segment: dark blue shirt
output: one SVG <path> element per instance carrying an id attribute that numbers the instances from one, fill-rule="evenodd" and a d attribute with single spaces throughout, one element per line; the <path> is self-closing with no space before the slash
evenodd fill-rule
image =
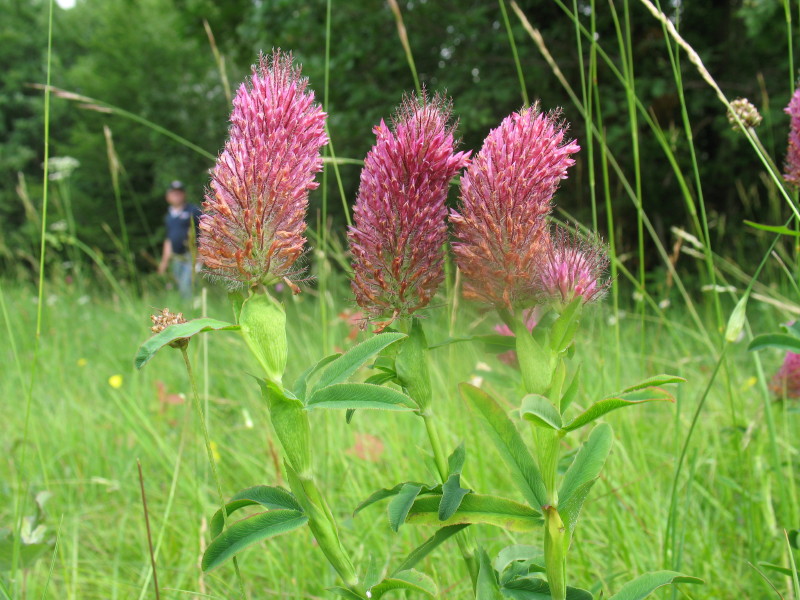
<path id="1" fill-rule="evenodd" d="M 180 213 L 173 214 L 172 209 L 168 210 L 165 220 L 166 234 L 171 243 L 174 254 L 185 254 L 188 249 L 189 229 L 191 221 L 195 223 L 195 236 L 197 232 L 196 228 L 201 212 L 200 208 L 192 204 L 187 204 Z"/>

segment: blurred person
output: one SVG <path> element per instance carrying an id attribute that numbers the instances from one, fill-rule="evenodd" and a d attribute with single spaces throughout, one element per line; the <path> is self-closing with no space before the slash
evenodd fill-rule
<path id="1" fill-rule="evenodd" d="M 194 266 L 193 253 L 191 246 L 196 238 L 196 229 L 201 213 L 200 207 L 187 203 L 184 183 L 177 180 L 171 182 L 164 196 L 169 206 L 165 218 L 166 238 L 164 242 L 161 261 L 158 268 L 158 273 L 162 275 L 166 273 L 167 268 L 171 265 L 171 271 L 177 283 L 179 292 L 182 298 L 189 300 L 192 296 L 192 278 Z M 194 229 L 190 227 L 194 222 Z"/>

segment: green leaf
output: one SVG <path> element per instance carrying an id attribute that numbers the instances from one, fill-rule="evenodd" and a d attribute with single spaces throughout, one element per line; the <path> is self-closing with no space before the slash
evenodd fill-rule
<path id="1" fill-rule="evenodd" d="M 365 383 L 336 383 L 317 390 L 309 399 L 306 405 L 308 410 L 317 408 L 336 409 L 377 409 L 399 411 L 408 411 L 415 410 L 416 406 L 411 398 L 401 392 L 391 388 Z"/>
<path id="2" fill-rule="evenodd" d="M 493 398 L 478 388 L 463 382 L 459 387 L 462 396 L 479 415 L 486 431 L 509 469 L 512 480 L 530 505 L 538 507 L 547 504 L 547 494 L 540 472 L 516 428 L 505 412 Z"/>
<path id="3" fill-rule="evenodd" d="M 383 333 L 368 339 L 352 348 L 325 367 L 311 391 L 310 395 L 325 387 L 345 381 L 368 360 L 390 345 L 406 337 L 403 333 Z"/>
<path id="4" fill-rule="evenodd" d="M 699 584 L 704 583 L 701 579 L 685 575 L 677 572 L 664 570 L 647 573 L 640 576 L 623 586 L 618 593 L 612 596 L 609 600 L 640 600 L 646 597 L 659 588 L 667 585 L 680 583 Z"/>
<path id="5" fill-rule="evenodd" d="M 788 530 L 788 536 L 789 542 L 792 548 L 796 549 L 800 549 L 800 540 L 798 539 L 800 536 L 800 531 L 796 529 Z"/>
<path id="6" fill-rule="evenodd" d="M 595 403 L 569 423 L 562 428 L 566 431 L 573 431 L 601 417 L 609 412 L 628 406 L 632 406 L 654 401 L 664 401 L 675 402 L 671 394 L 659 388 L 649 387 L 619 394 L 614 397 L 609 397 Z"/>
<path id="7" fill-rule="evenodd" d="M 531 572 L 544 572 L 545 568 L 544 555 L 541 549 L 537 547 L 526 545 L 512 545 L 502 549 L 493 562 L 494 567 L 500 575 L 500 585 L 504 585 L 511 580 L 521 576 L 526 576 Z"/>
<path id="8" fill-rule="evenodd" d="M 238 291 L 228 292 L 228 297 L 231 302 L 235 322 L 238 324 L 242 307 L 244 303 L 245 298 L 241 292 Z"/>
<path id="9" fill-rule="evenodd" d="M 515 349 L 516 344 L 514 336 L 503 335 L 499 334 L 482 334 L 472 336 L 454 337 L 448 338 L 435 344 L 429 345 L 429 349 L 441 348 L 452 344 L 471 341 L 483 342 L 490 351 L 499 353 Z"/>
<path id="10" fill-rule="evenodd" d="M 335 586 L 336 587 L 327 588 L 326 592 L 328 591 L 340 597 L 344 598 L 348 600 L 364 600 L 363 597 L 348 589 L 343 587 Z"/>
<path id="11" fill-rule="evenodd" d="M 226 505 L 226 516 L 246 506 L 261 505 L 269 509 L 288 509 L 302 512 L 302 508 L 292 493 L 282 487 L 261 485 L 245 489 L 236 493 Z M 212 517 L 209 527 L 212 539 L 220 534 L 223 528 L 224 521 L 221 508 Z"/>
<path id="12" fill-rule="evenodd" d="M 748 345 L 748 350 L 752 351 L 761 350 L 767 348 L 774 348 L 793 352 L 800 353 L 800 339 L 792 335 L 784 334 L 764 334 L 755 337 Z"/>
<path id="13" fill-rule="evenodd" d="M 581 366 L 582 365 L 578 364 L 569 386 L 562 396 L 560 403 L 560 410 L 563 415 L 569 406 L 573 403 L 578 394 L 580 382 Z"/>
<path id="14" fill-rule="evenodd" d="M 288 352 L 288 346 L 286 334 L 286 314 L 282 305 L 270 295 L 264 294 L 253 294 L 246 299 L 242 307 L 239 319 L 242 333 L 248 347 L 264 369 L 268 379 L 276 383 L 280 383 L 286 367 Z"/>
<path id="15" fill-rule="evenodd" d="M 655 387 L 673 383 L 685 383 L 686 379 L 679 376 L 667 374 L 659 374 L 648 378 L 638 383 L 628 387 L 623 390 L 623 393 L 639 390 L 651 387 Z"/>
<path id="16" fill-rule="evenodd" d="M 308 368 L 299 376 L 294 385 L 293 390 L 294 395 L 305 402 L 306 397 L 308 380 L 316 373 L 325 366 L 342 355 L 340 353 L 336 353 L 325 357 L 313 365 Z"/>
<path id="17" fill-rule="evenodd" d="M 376 385 L 383 385 L 390 382 L 396 381 L 397 377 L 396 373 L 392 372 L 382 372 L 374 374 L 368 377 L 364 382 Z"/>
<path id="18" fill-rule="evenodd" d="M 509 582 L 503 586 L 503 592 L 506 597 L 515 600 L 551 600 L 551 595 L 548 583 L 542 579 L 534 576 L 528 577 L 520 577 Z M 566 600 L 593 600 L 593 595 L 589 592 L 580 588 L 566 587 Z"/>
<path id="19" fill-rule="evenodd" d="M 476 600 L 503 600 L 503 598 L 495 572 L 491 565 L 487 554 L 483 548 L 480 548 L 478 552 L 479 556 L 479 570 L 476 583 L 475 594 Z"/>
<path id="20" fill-rule="evenodd" d="M 423 488 L 422 484 L 405 483 L 387 506 L 390 528 L 397 534 L 399 528 L 405 521 L 411 507 Z"/>
<path id="21" fill-rule="evenodd" d="M 432 536 L 410 553 L 399 567 L 397 572 L 410 569 L 429 554 L 442 543 L 463 529 L 469 526 L 468 524 L 458 524 L 444 527 L 440 529 Z"/>
<path id="22" fill-rule="evenodd" d="M 525 325 L 518 320 L 514 318 L 514 326 L 516 345 L 516 350 L 520 366 L 520 370 L 525 388 L 528 393 L 544 394 L 550 388 L 558 354 L 552 350 L 546 339 L 548 335 L 544 334 L 544 340 L 538 341 L 528 331 Z"/>
<path id="23" fill-rule="evenodd" d="M 210 331 L 228 331 L 241 329 L 238 325 L 209 318 L 201 318 L 190 320 L 185 323 L 169 326 L 159 333 L 152 336 L 140 346 L 135 357 L 135 365 L 137 369 L 141 369 L 155 354 L 161 348 L 181 338 L 190 338 L 197 334 Z"/>
<path id="24" fill-rule="evenodd" d="M 412 592 L 418 592 L 433 597 L 438 596 L 438 589 L 434 581 L 427 575 L 418 571 L 409 569 L 395 573 L 370 589 L 370 598 L 376 600 L 386 593 L 393 590 L 408 590 Z"/>
<path id="25" fill-rule="evenodd" d="M 583 305 L 583 298 L 577 295 L 564 309 L 551 327 L 550 345 L 553 352 L 559 354 L 566 350 L 573 343 L 574 337 L 580 323 L 581 310 Z"/>
<path id="26" fill-rule="evenodd" d="M 784 225 L 779 226 L 775 226 L 756 223 L 748 220 L 742 221 L 747 225 L 755 229 L 796 237 L 800 236 L 800 232 L 791 229 Z"/>
<path id="27" fill-rule="evenodd" d="M 520 412 L 522 418 L 540 427 L 555 430 L 561 429 L 562 425 L 561 415 L 554 405 L 545 397 L 537 394 L 528 394 L 522 398 Z"/>
<path id="28" fill-rule="evenodd" d="M 464 497 L 471 492 L 471 490 L 460 487 L 460 473 L 452 473 L 442 487 L 442 495 L 438 510 L 438 516 L 440 521 L 445 521 L 453 516 L 459 507 Z"/>
<path id="29" fill-rule="evenodd" d="M 358 505 L 354 511 L 353 516 L 365 508 L 375 503 L 390 497 L 396 496 L 403 487 L 408 484 L 421 486 L 421 493 L 426 494 L 430 493 L 441 494 L 441 484 L 429 485 L 413 481 L 400 483 L 391 488 L 383 488 L 373 493 L 365 500 Z"/>
<path id="30" fill-rule="evenodd" d="M 592 431 L 587 440 L 582 446 L 566 473 L 558 493 L 559 502 L 558 511 L 571 534 L 574 529 L 584 500 L 591 486 L 598 476 L 604 465 L 611 448 L 613 437 L 612 428 L 606 424 L 599 424 Z"/>
<path id="31" fill-rule="evenodd" d="M 201 566 L 203 571 L 207 572 L 215 568 L 248 546 L 263 540 L 298 528 L 304 525 L 309 520 L 304 513 L 294 510 L 274 510 L 255 515 L 232 524 L 210 543 L 203 556 Z"/>
<path id="32" fill-rule="evenodd" d="M 758 565 L 768 570 L 774 571 L 792 578 L 793 573 L 792 569 L 771 563 L 762 561 L 759 561 Z"/>
<path id="33" fill-rule="evenodd" d="M 463 499 L 458 509 L 453 516 L 443 522 L 438 519 L 440 498 L 433 496 L 425 496 L 417 498 L 410 510 L 406 522 L 411 523 L 436 525 L 469 524 L 490 524 L 511 531 L 527 532 L 538 529 L 543 522 L 541 513 L 525 505 L 501 497 L 473 494 L 467 494 Z"/>
<path id="34" fill-rule="evenodd" d="M 448 475 L 461 474 L 466 458 L 466 450 L 463 441 L 451 454 L 448 458 Z"/>
<path id="35" fill-rule="evenodd" d="M 408 393 L 423 410 L 430 404 L 432 395 L 430 375 L 428 360 L 428 351 L 427 342 L 419 318 L 412 318 L 411 330 L 408 337 L 400 344 L 395 363 L 396 372 L 401 383 Z"/>

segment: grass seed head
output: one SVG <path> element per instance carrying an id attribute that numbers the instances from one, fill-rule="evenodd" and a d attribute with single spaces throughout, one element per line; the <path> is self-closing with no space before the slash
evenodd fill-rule
<path id="1" fill-rule="evenodd" d="M 738 98 L 731 102 L 731 109 L 727 114 L 728 119 L 734 131 L 738 131 L 740 128 L 733 114 L 737 115 L 746 128 L 756 128 L 762 123 L 762 117 L 757 109 L 747 98 Z"/>
<path id="2" fill-rule="evenodd" d="M 155 314 L 150 317 L 152 324 L 151 331 L 155 334 L 160 333 L 168 327 L 174 325 L 186 323 L 185 319 L 181 313 L 172 313 L 168 308 L 164 308 L 160 313 Z M 188 346 L 189 342 L 189 338 L 179 338 L 168 344 L 174 348 L 184 348 Z"/>

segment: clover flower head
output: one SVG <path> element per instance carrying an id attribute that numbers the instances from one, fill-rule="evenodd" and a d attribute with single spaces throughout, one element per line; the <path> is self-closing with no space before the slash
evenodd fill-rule
<path id="1" fill-rule="evenodd" d="M 457 263 L 465 278 L 464 295 L 498 307 L 510 309 L 531 307 L 536 301 L 534 286 L 537 268 L 547 247 L 547 231 L 546 218 L 552 209 L 552 199 L 562 179 L 567 178 L 567 169 L 575 163 L 571 156 L 580 149 L 575 140 L 565 140 L 566 125 L 560 121 L 558 112 L 542 113 L 536 104 L 506 117 L 498 127 L 490 132 L 480 151 L 473 159 L 461 179 L 461 200 L 459 208 L 449 214 L 456 238 L 453 248 Z"/>
<path id="2" fill-rule="evenodd" d="M 783 111 L 791 116 L 790 123 L 790 130 L 788 138 L 788 147 L 785 161 L 784 172 L 784 180 L 793 186 L 800 187 L 800 87 L 794 93 L 789 104 Z"/>
<path id="3" fill-rule="evenodd" d="M 771 380 L 770 387 L 774 394 L 780 398 L 789 398 L 791 399 L 800 398 L 800 354 L 787 351 L 783 364 Z"/>
<path id="4" fill-rule="evenodd" d="M 581 297 L 584 304 L 603 298 L 608 286 L 608 280 L 604 279 L 609 260 L 606 249 L 600 240 L 581 237 L 577 232 L 571 233 L 563 227 L 557 226 L 554 233 L 550 235 L 543 261 L 538 270 L 537 288 L 542 298 L 559 303 L 568 304 L 577 297 Z"/>
<path id="5" fill-rule="evenodd" d="M 273 283 L 283 279 L 299 292 L 289 280 L 298 274 L 292 267 L 303 253 L 306 209 L 309 191 L 317 187 L 314 177 L 322 168 L 320 148 L 328 142 L 324 127 L 325 114 L 314 100 L 314 93 L 307 90 L 307 79 L 301 77 L 300 68 L 295 66 L 291 54 L 276 49 L 269 58 L 262 55 L 249 80 L 241 84 L 234 99 L 228 140 L 214 167 L 210 187 L 206 194 L 199 226 L 199 252 L 209 273 L 225 280 L 233 287 Z"/>
<path id="6" fill-rule="evenodd" d="M 389 315 L 392 319 L 410 315 L 428 304 L 443 280 L 444 246 L 447 235 L 447 211 L 445 204 L 450 180 L 468 163 L 469 152 L 455 152 L 454 124 L 450 123 L 451 103 L 437 94 L 431 101 L 423 91 L 421 97 L 407 96 L 394 115 L 391 128 L 383 121 L 374 128 L 376 143 L 366 156 L 354 211 L 354 223 L 348 232 L 353 270 L 352 288 L 357 302 L 372 318 Z"/>

